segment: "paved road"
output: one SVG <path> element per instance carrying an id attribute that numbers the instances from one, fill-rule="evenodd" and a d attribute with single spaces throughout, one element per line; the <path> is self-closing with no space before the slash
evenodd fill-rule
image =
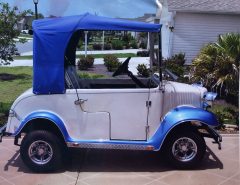
<path id="1" fill-rule="evenodd" d="M 239 156 L 239 137 L 223 137 L 223 149 L 219 151 L 216 145 L 212 144 L 211 140 L 207 139 L 208 149 L 201 166 L 194 170 L 177 170 L 171 167 L 156 153 L 152 153 L 125 151 L 109 151 L 85 150 L 81 152 L 73 152 L 70 164 L 59 170 L 58 172 L 49 174 L 37 174 L 33 173 L 25 167 L 19 155 L 19 151 L 18 147 L 13 145 L 13 139 L 4 138 L 3 143 L 0 144 L 0 185 L 76 185 L 148 185 L 240 185 Z"/>
<path id="2" fill-rule="evenodd" d="M 32 53 L 33 47 L 33 41 L 31 40 L 25 43 L 16 43 L 16 47 L 17 47 L 19 53 L 21 54 L 26 52 L 30 52 L 31 51 Z"/>

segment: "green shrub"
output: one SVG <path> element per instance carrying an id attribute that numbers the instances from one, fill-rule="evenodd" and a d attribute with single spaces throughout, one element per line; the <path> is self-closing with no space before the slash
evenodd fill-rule
<path id="1" fill-rule="evenodd" d="M 81 70 L 87 70 L 89 68 L 93 67 L 94 61 L 94 57 L 90 55 L 86 56 L 88 57 L 83 56 L 81 57 L 77 64 L 78 65 L 78 69 Z"/>
<path id="2" fill-rule="evenodd" d="M 122 63 L 118 61 L 120 60 L 114 55 L 108 54 L 110 55 L 105 55 L 104 58 L 104 65 L 107 67 L 108 71 L 112 72 L 116 70 L 121 64 Z"/>
<path id="3" fill-rule="evenodd" d="M 239 126 L 238 114 L 238 110 L 235 106 L 228 104 L 225 102 L 221 103 L 223 104 L 214 104 L 212 108 L 209 110 L 212 112 L 216 115 L 218 122 L 219 120 L 220 126 L 219 125 L 218 129 L 221 129 L 225 127 L 224 124 L 231 124 Z"/>
<path id="4" fill-rule="evenodd" d="M 124 42 L 128 42 L 129 43 L 133 38 L 130 33 L 126 34 L 125 34 L 122 39 Z"/>
<path id="5" fill-rule="evenodd" d="M 130 49 L 130 45 L 129 42 L 124 42 L 124 48 L 126 49 Z"/>
<path id="6" fill-rule="evenodd" d="M 81 49 L 81 48 L 83 45 L 83 41 L 81 40 L 80 39 L 77 45 L 77 48 L 80 49 Z"/>
<path id="7" fill-rule="evenodd" d="M 104 44 L 104 50 L 111 50 L 111 45 L 109 44 Z"/>
<path id="8" fill-rule="evenodd" d="M 145 49 L 147 48 L 147 44 L 143 42 L 141 42 L 139 46 L 140 48 Z"/>
<path id="9" fill-rule="evenodd" d="M 136 40 L 132 40 L 130 43 L 130 47 L 134 49 L 138 49 L 138 46 Z"/>
<path id="10" fill-rule="evenodd" d="M 176 64 L 181 65 L 179 66 L 184 66 L 186 60 L 185 59 L 185 53 L 181 53 L 181 52 L 177 54 L 175 54 L 172 58 L 172 60 L 174 60 Z"/>
<path id="11" fill-rule="evenodd" d="M 175 55 L 170 58 L 164 60 L 163 63 L 164 68 L 167 68 L 168 69 L 175 74 L 180 77 L 183 77 L 185 71 L 184 67 L 185 59 L 185 55 L 184 53 L 180 53 Z"/>
<path id="12" fill-rule="evenodd" d="M 93 50 L 101 50 L 102 49 L 102 45 L 100 44 L 93 44 Z"/>
<path id="13" fill-rule="evenodd" d="M 150 76 L 150 69 L 148 68 L 147 67 L 145 64 L 140 64 L 137 66 L 138 74 L 139 76 L 148 77 Z"/>
<path id="14" fill-rule="evenodd" d="M 116 50 L 122 50 L 123 48 L 123 42 L 120 40 L 114 40 L 110 43 L 112 43 L 112 48 Z"/>
<path id="15" fill-rule="evenodd" d="M 149 57 L 149 51 L 138 51 L 137 54 L 137 56 L 144 57 Z"/>

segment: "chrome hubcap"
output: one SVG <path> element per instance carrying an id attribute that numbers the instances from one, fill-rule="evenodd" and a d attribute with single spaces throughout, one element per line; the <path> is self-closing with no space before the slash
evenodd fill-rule
<path id="1" fill-rule="evenodd" d="M 186 137 L 182 137 L 175 141 L 172 148 L 172 153 L 174 157 L 178 160 L 182 162 L 186 162 L 191 160 L 196 156 L 197 152 L 197 146 L 195 142 L 191 139 Z"/>
<path id="2" fill-rule="evenodd" d="M 53 153 L 52 147 L 46 142 L 41 140 L 40 140 L 33 142 L 30 146 L 28 152 L 28 154 L 30 158 L 34 163 L 38 164 L 43 165 L 47 163 L 52 159 Z"/>

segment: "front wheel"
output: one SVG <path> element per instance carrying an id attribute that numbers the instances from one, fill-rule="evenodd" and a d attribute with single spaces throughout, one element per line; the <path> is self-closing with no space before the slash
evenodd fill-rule
<path id="1" fill-rule="evenodd" d="M 206 144 L 204 139 L 198 134 L 193 132 L 185 131 L 187 132 L 184 131 L 180 133 L 175 133 L 170 136 L 166 143 L 165 148 L 166 155 L 169 160 L 170 163 L 179 168 L 192 168 L 199 164 L 199 163 L 202 159 L 205 153 L 206 149 Z"/>
<path id="2" fill-rule="evenodd" d="M 60 167 L 62 156 L 61 143 L 59 139 L 53 134 L 47 131 L 41 130 L 37 130 L 27 134 L 23 139 L 22 144 L 21 142 L 20 154 L 23 161 L 28 167 L 34 171 L 42 172 L 46 172 L 55 170 L 59 167 Z"/>

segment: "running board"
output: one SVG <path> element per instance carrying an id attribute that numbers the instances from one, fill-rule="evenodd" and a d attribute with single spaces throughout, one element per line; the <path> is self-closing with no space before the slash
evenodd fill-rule
<path id="1" fill-rule="evenodd" d="M 83 143 L 71 142 L 67 142 L 67 146 L 73 148 L 77 148 L 100 149 L 121 150 L 142 150 L 153 151 L 155 149 L 154 146 L 148 145 L 143 145 L 125 144 L 115 144 L 97 143 Z"/>

